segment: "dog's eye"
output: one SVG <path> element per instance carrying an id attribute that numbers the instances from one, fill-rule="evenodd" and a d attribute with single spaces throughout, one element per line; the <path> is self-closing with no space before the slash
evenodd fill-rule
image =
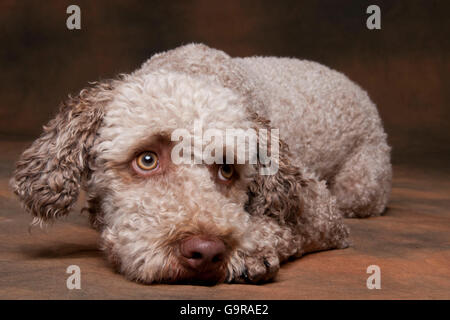
<path id="1" fill-rule="evenodd" d="M 141 153 L 136 159 L 136 163 L 139 168 L 143 170 L 148 171 L 156 169 L 158 167 L 159 161 L 158 157 L 156 153 L 149 151 L 148 151 Z"/>
<path id="2" fill-rule="evenodd" d="M 223 181 L 227 181 L 232 179 L 235 172 L 235 169 L 233 165 L 226 164 L 222 164 L 219 168 L 218 173 L 218 178 Z"/>

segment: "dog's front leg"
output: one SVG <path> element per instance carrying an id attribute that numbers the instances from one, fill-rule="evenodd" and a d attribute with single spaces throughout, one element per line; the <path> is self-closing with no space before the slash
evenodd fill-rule
<path id="1" fill-rule="evenodd" d="M 321 181 L 306 170 L 291 165 L 286 161 L 281 163 L 279 170 L 274 176 L 256 176 L 249 188 L 249 199 L 246 208 L 252 218 L 250 239 L 257 245 L 251 250 L 246 251 L 241 254 L 245 266 L 243 274 L 236 277 L 249 282 L 258 282 L 273 278 L 280 263 L 293 256 L 299 257 L 309 252 L 338 248 L 344 248 L 348 246 L 348 229 L 344 224 L 335 199 L 327 188 L 325 181 Z"/>
<path id="2" fill-rule="evenodd" d="M 310 252 L 339 248 L 345 248 L 349 246 L 348 238 L 349 232 L 348 227 L 343 223 L 342 215 L 337 206 L 335 197 L 330 192 L 326 185 L 325 181 L 320 181 L 314 178 L 306 178 L 300 194 L 301 208 L 299 213 L 295 216 L 293 228 L 293 232 L 295 235 L 296 241 L 299 245 L 298 250 L 295 255 L 298 257 Z"/>
<path id="3" fill-rule="evenodd" d="M 255 216 L 251 218 L 251 223 L 247 232 L 251 236 L 245 245 L 245 249 L 238 250 L 235 256 L 235 260 L 237 267 L 230 278 L 231 282 L 244 283 L 262 283 L 272 280 L 276 275 L 280 267 L 280 262 L 296 253 L 295 243 L 295 237 L 290 227 L 280 225 L 275 219 L 265 216 Z"/>

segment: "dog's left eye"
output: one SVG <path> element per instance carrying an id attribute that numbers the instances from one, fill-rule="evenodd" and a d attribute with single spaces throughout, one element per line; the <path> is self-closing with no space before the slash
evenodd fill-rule
<path id="1" fill-rule="evenodd" d="M 233 165 L 226 164 L 222 164 L 219 168 L 218 173 L 218 178 L 223 181 L 228 181 L 232 179 L 235 172 L 235 169 Z"/>
<path id="2" fill-rule="evenodd" d="M 149 151 L 148 151 L 141 153 L 136 159 L 136 163 L 138 167 L 142 170 L 148 171 L 153 170 L 157 168 L 159 163 L 158 157 L 156 153 Z"/>

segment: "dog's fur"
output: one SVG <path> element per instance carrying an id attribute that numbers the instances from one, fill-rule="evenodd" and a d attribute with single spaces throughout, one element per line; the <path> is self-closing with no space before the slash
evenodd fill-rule
<path id="1" fill-rule="evenodd" d="M 87 191 L 91 223 L 101 231 L 102 246 L 110 260 L 128 278 L 147 283 L 189 280 L 190 274 L 177 260 L 177 245 L 179 241 L 193 235 L 210 235 L 222 240 L 228 249 L 220 281 L 257 282 L 273 279 L 282 261 L 310 252 L 348 246 L 348 230 L 341 217 L 364 217 L 380 215 L 385 208 L 390 191 L 391 177 L 390 151 L 378 112 L 366 93 L 343 75 L 319 64 L 295 59 L 262 57 L 231 58 L 223 52 L 198 44 L 191 44 L 154 56 L 135 72 L 110 81 L 95 84 L 64 104 L 59 113 L 44 129 L 43 135 L 26 150 L 19 161 L 11 183 L 14 190 L 34 217 L 34 223 L 44 223 L 69 213 L 82 187 Z M 157 149 L 164 153 L 170 150 L 170 134 L 177 128 L 192 128 L 195 120 L 205 129 L 248 128 L 279 128 L 280 138 L 279 171 L 274 175 L 258 175 L 258 165 L 236 165 L 239 177 L 229 185 L 218 184 L 209 165 L 175 165 L 167 160 L 161 174 L 146 178 L 135 174 L 129 165 L 139 151 Z"/>

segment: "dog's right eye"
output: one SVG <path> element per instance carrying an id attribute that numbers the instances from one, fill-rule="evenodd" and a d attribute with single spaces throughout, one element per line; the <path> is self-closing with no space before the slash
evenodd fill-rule
<path id="1" fill-rule="evenodd" d="M 142 153 L 136 158 L 136 163 L 139 168 L 140 169 L 146 171 L 151 171 L 157 169 L 159 164 L 159 160 L 157 154 L 151 151 L 147 151 Z"/>

